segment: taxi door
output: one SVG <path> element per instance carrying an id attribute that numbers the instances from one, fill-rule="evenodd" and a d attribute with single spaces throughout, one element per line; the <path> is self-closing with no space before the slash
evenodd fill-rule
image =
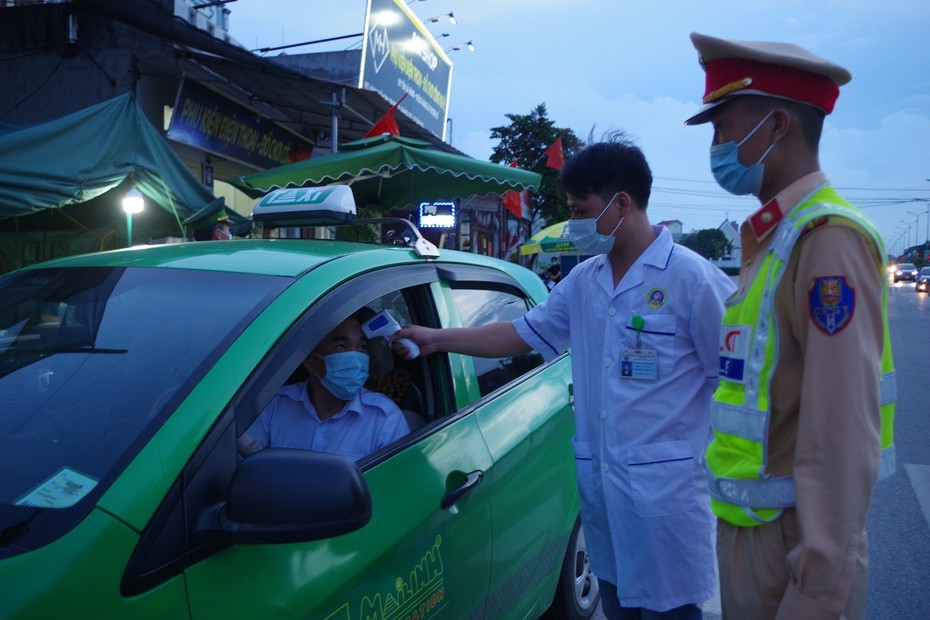
<path id="1" fill-rule="evenodd" d="M 370 523 L 348 534 L 311 542 L 272 544 L 235 544 L 185 568 L 192 618 L 307 618 L 329 620 L 362 620 L 418 618 L 441 617 L 481 616 L 487 595 L 491 550 L 491 493 L 482 476 L 492 465 L 476 417 L 452 413 L 443 416 L 359 463 L 371 495 L 372 515 Z M 326 332 L 361 303 L 406 287 L 429 296 L 429 286 L 418 286 L 437 279 L 434 267 L 379 269 L 346 283 L 307 312 L 274 349 L 235 404 L 236 413 L 262 407 L 269 392 L 282 382 L 279 366 L 284 367 L 308 354 L 308 334 Z"/>
<path id="2" fill-rule="evenodd" d="M 567 354 L 546 365 L 538 352 L 495 360 L 460 356 L 460 362 L 475 376 L 467 397 L 474 402 L 472 408 L 495 465 L 487 474 L 487 485 L 493 489 L 492 506 L 494 514 L 491 577 L 487 617 L 519 617 L 544 610 L 552 599 L 569 539 L 579 510 L 577 483 L 571 439 L 574 434 L 574 416 L 570 406 L 571 374 L 570 359 Z M 509 321 L 522 317 L 533 303 L 518 283 L 500 273 L 448 268 L 440 272 L 448 284 L 447 295 L 466 328 L 498 321 Z"/>

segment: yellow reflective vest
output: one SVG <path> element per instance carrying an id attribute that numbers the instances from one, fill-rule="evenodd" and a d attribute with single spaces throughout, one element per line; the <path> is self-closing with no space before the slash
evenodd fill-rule
<path id="1" fill-rule="evenodd" d="M 727 303 L 721 335 L 721 378 L 711 406 L 713 437 L 705 455 L 713 511 L 720 518 L 738 526 L 754 526 L 777 519 L 784 509 L 795 505 L 794 479 L 790 476 L 779 477 L 766 473 L 770 411 L 770 387 L 777 360 L 778 335 L 774 311 L 775 294 L 795 244 L 807 226 L 819 218 L 830 217 L 830 223 L 855 227 L 871 239 L 881 266 L 885 254 L 882 240 L 867 218 L 837 195 L 831 186 L 823 186 L 797 206 L 780 222 L 758 273 L 744 296 Z M 881 274 L 883 284 L 882 307 L 884 338 L 880 384 L 881 440 L 882 452 L 879 480 L 895 470 L 893 435 L 895 388 L 887 310 L 888 285 L 886 276 Z M 818 317 L 829 330 L 831 323 L 838 329 L 844 319 L 841 299 L 830 299 L 836 306 L 821 308 L 824 316 Z"/>

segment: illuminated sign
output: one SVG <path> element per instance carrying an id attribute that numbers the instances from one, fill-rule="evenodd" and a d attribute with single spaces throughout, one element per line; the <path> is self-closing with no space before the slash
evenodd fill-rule
<path id="1" fill-rule="evenodd" d="M 421 228 L 455 228 L 457 223 L 455 204 L 453 201 L 436 201 L 432 202 L 422 202 L 419 206 L 419 219 L 418 226 Z"/>
<path id="2" fill-rule="evenodd" d="M 402 0 L 369 0 L 365 26 L 359 87 L 378 93 L 393 105 L 405 94 L 409 94 L 398 107 L 398 111 L 420 126 L 445 140 L 451 84 L 452 63 L 432 35 Z"/>

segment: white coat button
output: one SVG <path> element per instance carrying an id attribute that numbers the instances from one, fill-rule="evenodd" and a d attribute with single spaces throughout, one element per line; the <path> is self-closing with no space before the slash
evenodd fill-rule
<path id="1" fill-rule="evenodd" d="M 600 413 L 600 417 L 602 420 L 606 419 L 607 415 L 606 411 L 601 411 Z"/>
<path id="2" fill-rule="evenodd" d="M 616 313 L 616 309 L 612 307 L 610 309 L 609 307 L 608 314 L 610 316 L 614 316 Z"/>
<path id="3" fill-rule="evenodd" d="M 604 362 L 604 366 L 607 367 L 609 367 L 611 362 L 609 358 L 605 358 Z"/>
<path id="4" fill-rule="evenodd" d="M 601 468 L 602 472 L 607 473 L 609 468 L 607 464 L 602 464 Z"/>

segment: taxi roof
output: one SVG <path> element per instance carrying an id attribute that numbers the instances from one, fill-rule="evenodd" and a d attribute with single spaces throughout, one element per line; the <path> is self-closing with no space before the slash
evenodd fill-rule
<path id="1" fill-rule="evenodd" d="M 346 255 L 377 252 L 415 254 L 408 248 L 328 240 L 275 239 L 243 239 L 226 241 L 211 241 L 147 246 L 141 245 L 125 249 L 94 253 L 51 260 L 24 269 L 103 266 L 112 267 L 140 267 L 189 269 L 278 276 L 296 277 L 324 263 Z M 397 261 L 396 255 L 391 259 Z"/>

